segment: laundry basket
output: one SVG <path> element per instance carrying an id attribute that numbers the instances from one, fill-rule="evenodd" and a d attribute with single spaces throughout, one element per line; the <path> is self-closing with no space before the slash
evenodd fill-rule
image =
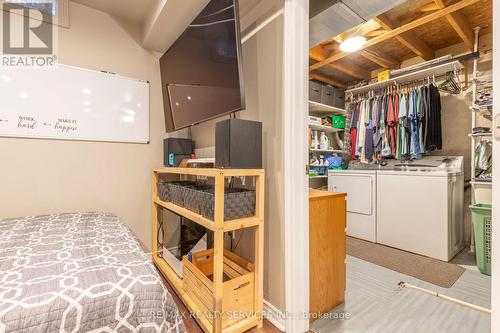
<path id="1" fill-rule="evenodd" d="M 491 275 L 491 232 L 492 204 L 474 204 L 469 206 L 471 210 L 474 227 L 474 231 L 476 250 L 476 257 L 477 265 L 481 273 L 488 275 Z"/>

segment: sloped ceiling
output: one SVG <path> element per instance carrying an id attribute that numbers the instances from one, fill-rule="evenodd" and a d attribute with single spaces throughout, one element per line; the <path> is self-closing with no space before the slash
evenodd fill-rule
<path id="1" fill-rule="evenodd" d="M 124 19 L 131 22 L 142 23 L 144 22 L 149 14 L 158 3 L 160 3 L 160 0 L 72 0 L 72 1 L 107 13 L 117 18 Z"/>

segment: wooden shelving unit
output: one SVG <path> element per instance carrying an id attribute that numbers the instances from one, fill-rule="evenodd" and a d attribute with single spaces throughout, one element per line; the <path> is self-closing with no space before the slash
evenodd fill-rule
<path id="1" fill-rule="evenodd" d="M 309 101 L 309 108 L 310 114 L 336 114 L 343 115 L 347 112 L 343 109 L 339 108 L 312 101 Z"/>
<path id="2" fill-rule="evenodd" d="M 315 130 L 321 131 L 329 133 L 340 132 L 345 130 L 343 129 L 334 128 L 332 127 L 323 125 L 309 124 L 309 127 Z"/>
<path id="3" fill-rule="evenodd" d="M 309 109 L 309 114 L 314 116 L 337 115 L 345 115 L 346 111 L 343 109 L 320 103 L 312 101 L 308 101 Z M 342 128 L 340 129 L 322 125 L 312 124 L 310 122 L 309 127 L 311 130 L 315 130 L 327 133 L 332 141 L 332 135 L 337 135 L 345 130 Z M 328 179 L 328 175 L 317 175 L 315 176 L 309 176 L 310 185 L 317 188 L 321 187 L 325 185 L 325 181 Z M 337 155 L 342 153 L 342 149 L 317 149 L 309 148 L 309 156 L 321 154 L 335 154 Z"/>
<path id="4" fill-rule="evenodd" d="M 264 187 L 265 175 L 264 170 L 251 170 L 196 168 L 161 168 L 153 170 L 152 183 L 152 202 L 153 262 L 159 270 L 169 282 L 189 310 L 196 314 L 195 318 L 206 333 L 240 333 L 255 327 L 262 327 L 263 293 L 264 205 Z M 164 259 L 158 255 L 158 211 L 162 207 L 187 218 L 214 232 L 214 248 L 210 253 L 210 262 L 214 262 L 209 269 L 213 276 L 213 281 L 207 278 L 202 271 L 196 269 L 194 265 L 190 265 L 190 280 L 184 283 Z M 189 210 L 169 202 L 161 201 L 158 195 L 157 184 L 161 174 L 203 176 L 215 178 L 215 217 L 213 221 Z M 256 178 L 255 182 L 256 204 L 254 217 L 224 221 L 224 199 L 225 177 L 250 176 Z M 224 249 L 224 232 L 253 227 L 255 239 L 255 262 L 251 264 L 243 264 L 243 259 Z M 248 273 L 241 276 L 251 282 L 236 286 L 237 277 L 228 281 L 223 280 L 228 268 L 231 272 L 235 270 Z M 244 305 L 245 316 L 240 319 L 227 319 L 223 313 L 238 310 L 238 301 Z M 252 291 L 248 296 L 236 295 L 239 287 Z M 235 262 L 243 265 L 245 269 L 251 268 L 251 272 L 237 267 L 227 267 L 227 260 L 234 266 Z M 193 283 L 201 288 L 186 288 L 185 284 L 192 287 Z M 199 277 L 198 281 L 192 281 L 193 277 Z"/>

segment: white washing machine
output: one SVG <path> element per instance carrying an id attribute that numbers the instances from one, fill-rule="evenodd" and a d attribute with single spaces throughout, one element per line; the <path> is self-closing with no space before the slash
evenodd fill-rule
<path id="1" fill-rule="evenodd" d="M 328 190 L 330 191 L 347 193 L 347 231 L 347 235 L 353 237 L 375 242 L 377 238 L 376 235 L 377 230 L 376 223 L 376 193 L 377 183 L 376 170 L 330 170 L 328 174 Z"/>
<path id="2" fill-rule="evenodd" d="M 408 163 L 399 163 L 393 164 L 392 168 L 377 171 L 377 242 L 382 244 L 445 261 L 451 260 L 458 252 L 464 248 L 464 234 L 463 211 L 464 189 L 463 157 L 434 157 L 425 158 Z"/>

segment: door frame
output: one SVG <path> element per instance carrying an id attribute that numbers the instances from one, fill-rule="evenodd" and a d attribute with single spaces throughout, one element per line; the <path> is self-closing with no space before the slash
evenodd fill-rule
<path id="1" fill-rule="evenodd" d="M 283 99 L 283 139 L 284 207 L 285 297 L 285 325 L 287 333 L 302 333 L 309 331 L 309 266 L 308 179 L 306 168 L 308 161 L 308 73 L 309 61 L 308 57 L 309 43 L 309 0 L 284 0 L 284 29 Z"/>
<path id="2" fill-rule="evenodd" d="M 500 203 L 500 187 L 496 185 L 500 178 L 500 141 L 495 139 L 500 131 L 496 126 L 500 126 L 500 108 L 498 107 L 500 99 L 500 79 L 493 79 L 493 98 L 494 102 L 493 109 L 493 167 L 492 200 L 493 204 L 492 217 L 492 224 L 495 226 L 500 220 L 500 210 L 497 204 Z M 491 319 L 491 332 L 500 332 L 500 228 L 493 227 L 492 230 L 492 277 L 491 306 L 492 310 Z M 493 24 L 493 78 L 500 78 L 500 24 Z M 493 23 L 497 19 L 498 23 L 500 19 L 500 0 L 493 0 Z"/>
<path id="3" fill-rule="evenodd" d="M 308 181 L 305 171 L 307 160 L 307 135 L 297 135 L 297 133 L 307 133 L 308 119 L 307 103 L 308 97 L 308 60 L 307 51 L 309 47 L 309 0 L 284 0 L 285 9 L 284 21 L 283 114 L 283 137 L 284 141 L 283 158 L 284 184 L 285 250 L 285 261 L 286 333 L 306 332 L 309 328 L 309 321 L 306 316 L 298 316 L 309 312 L 309 265 L 308 222 L 308 192 L 303 190 L 308 188 Z M 491 332 L 500 332 L 500 228 L 492 228 L 492 253 Z M 500 24 L 493 24 L 493 77 L 500 77 L 500 64 L 495 62 L 496 58 L 500 59 L 500 42 Z M 493 165 L 500 165 L 500 140 L 493 139 Z M 493 0 L 493 21 L 500 21 L 500 0 Z M 500 108 L 494 102 L 494 131 L 500 124 Z M 493 202 L 500 202 L 500 189 L 494 180 L 492 187 Z M 493 82 L 494 101 L 500 101 L 500 79 Z M 500 221 L 500 209 L 494 205 L 492 215 L 493 221 Z M 500 166 L 493 169 L 493 179 L 500 179 Z"/>

